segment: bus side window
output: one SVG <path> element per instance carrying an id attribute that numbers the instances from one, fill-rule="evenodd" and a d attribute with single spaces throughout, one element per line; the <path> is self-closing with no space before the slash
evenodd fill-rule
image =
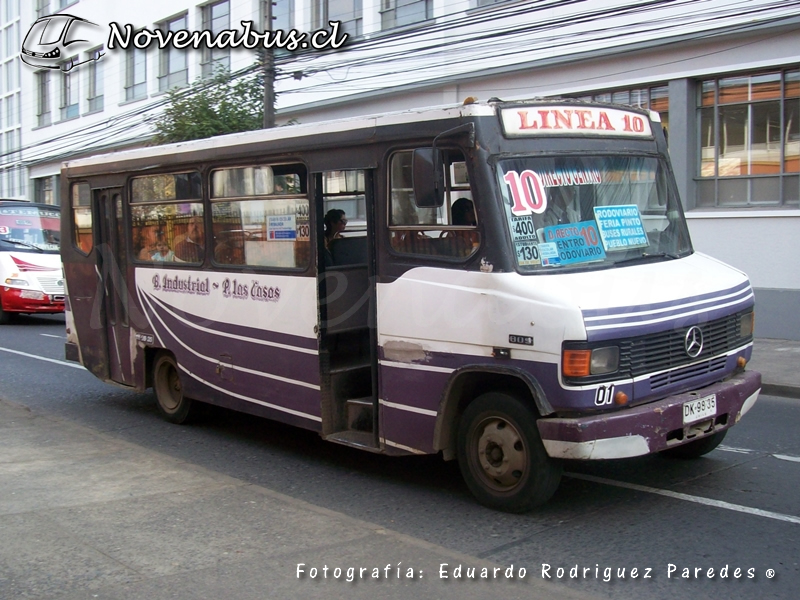
<path id="1" fill-rule="evenodd" d="M 445 151 L 446 194 L 444 206 L 437 208 L 419 207 L 415 204 L 411 174 L 412 166 L 412 151 L 397 152 L 390 158 L 390 243 L 393 250 L 400 253 L 455 258 L 462 258 L 471 255 L 480 244 L 480 239 L 472 193 L 468 180 L 466 166 L 460 151 Z"/>
<path id="2" fill-rule="evenodd" d="M 72 185 L 71 204 L 73 223 L 73 245 L 82 253 L 88 255 L 92 250 L 94 245 L 92 224 L 91 191 L 88 183 L 78 183 Z"/>
<path id="3" fill-rule="evenodd" d="M 185 172 L 134 177 L 131 181 L 130 206 L 134 260 L 161 263 L 191 263 L 198 264 L 203 262 L 205 243 L 201 194 L 200 175 L 196 172 Z"/>

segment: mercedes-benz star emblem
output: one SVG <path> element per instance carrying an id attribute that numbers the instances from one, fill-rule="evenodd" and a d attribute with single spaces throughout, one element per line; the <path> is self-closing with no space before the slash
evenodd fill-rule
<path id="1" fill-rule="evenodd" d="M 684 345 L 687 355 L 692 358 L 696 357 L 701 353 L 703 346 L 703 334 L 701 329 L 696 326 L 691 326 L 688 330 L 685 336 Z"/>

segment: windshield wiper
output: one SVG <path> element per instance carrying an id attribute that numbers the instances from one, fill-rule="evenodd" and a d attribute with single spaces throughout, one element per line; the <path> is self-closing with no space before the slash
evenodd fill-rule
<path id="1" fill-rule="evenodd" d="M 680 258 L 680 255 L 666 252 L 656 252 L 654 253 L 644 253 L 638 256 L 626 258 L 614 262 L 615 266 L 623 264 L 628 264 L 641 262 L 645 262 L 652 259 L 663 258 L 669 259 L 671 260 Z"/>
<path id="2" fill-rule="evenodd" d="M 17 245 L 25 247 L 34 249 L 44 254 L 44 249 L 36 245 L 27 242 L 16 240 L 11 240 L 0 238 L 0 241 L 10 244 Z"/>

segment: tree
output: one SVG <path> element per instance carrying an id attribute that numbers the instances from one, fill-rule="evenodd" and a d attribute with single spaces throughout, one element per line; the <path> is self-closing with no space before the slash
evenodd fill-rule
<path id="1" fill-rule="evenodd" d="M 263 84 L 259 71 L 242 75 L 235 75 L 226 70 L 220 70 L 211 79 L 197 79 L 189 88 L 174 88 L 168 92 L 168 106 L 155 123 L 156 131 L 152 141 L 157 144 L 179 142 L 231 133 L 260 129 L 263 125 Z"/>

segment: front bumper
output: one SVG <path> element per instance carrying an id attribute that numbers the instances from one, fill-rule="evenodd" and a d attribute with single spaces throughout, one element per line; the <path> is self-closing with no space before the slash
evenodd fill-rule
<path id="1" fill-rule="evenodd" d="M 537 422 L 544 446 L 549 455 L 554 458 L 591 460 L 625 458 L 659 452 L 729 428 L 739 420 L 755 403 L 761 388 L 761 373 L 748 371 L 736 375 L 725 381 L 701 389 L 672 396 L 651 403 L 607 413 L 575 418 L 543 418 Z M 699 422 L 683 425 L 683 403 L 712 395 L 716 396 L 716 414 Z"/>
<path id="2" fill-rule="evenodd" d="M 4 287 L 0 292 L 0 300 L 3 310 L 7 312 L 28 313 L 59 313 L 64 312 L 65 302 L 65 294 L 49 294 L 32 290 Z"/>

